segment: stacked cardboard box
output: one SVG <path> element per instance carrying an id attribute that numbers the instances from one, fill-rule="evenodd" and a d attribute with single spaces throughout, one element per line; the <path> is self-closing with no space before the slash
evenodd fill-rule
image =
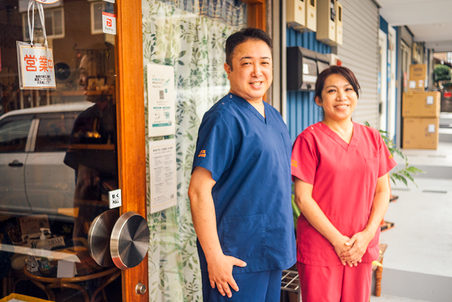
<path id="1" fill-rule="evenodd" d="M 410 65 L 410 71 L 408 85 L 408 91 L 411 92 L 422 92 L 424 91 L 426 75 L 427 75 L 427 65 L 425 64 L 412 64 L 414 65 Z"/>
<path id="2" fill-rule="evenodd" d="M 433 92 L 408 92 L 403 94 L 402 115 L 404 119 L 403 128 L 403 148 L 410 149 L 437 149 L 439 138 L 439 126 L 440 104 L 441 97 L 440 92 L 435 91 Z"/>

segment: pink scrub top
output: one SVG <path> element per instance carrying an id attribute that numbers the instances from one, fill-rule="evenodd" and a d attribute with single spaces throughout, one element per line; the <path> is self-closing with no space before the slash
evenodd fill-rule
<path id="1" fill-rule="evenodd" d="M 365 228 L 369 219 L 378 178 L 386 174 L 394 167 L 396 163 L 377 130 L 354 122 L 353 136 L 349 144 L 344 141 L 324 123 L 320 122 L 306 128 L 298 137 L 293 146 L 291 167 L 293 179 L 298 178 L 303 181 L 313 185 L 312 196 L 333 225 L 345 236 L 351 237 Z M 330 242 L 314 229 L 303 215 L 300 215 L 297 225 L 297 261 L 311 265 L 324 266 L 341 265 L 340 261 Z M 370 262 L 377 259 L 379 254 L 379 238 L 380 230 L 378 230 L 362 258 L 362 262 Z"/>

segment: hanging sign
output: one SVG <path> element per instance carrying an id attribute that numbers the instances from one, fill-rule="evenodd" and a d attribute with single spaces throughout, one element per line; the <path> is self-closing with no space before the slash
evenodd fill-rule
<path id="1" fill-rule="evenodd" d="M 53 4 L 58 2 L 60 0 L 35 0 L 36 2 L 44 4 Z"/>
<path id="2" fill-rule="evenodd" d="M 21 89 L 47 89 L 56 87 L 55 80 L 55 76 L 53 60 L 53 52 L 51 48 L 47 48 L 44 46 L 31 45 L 23 42 L 17 42 L 19 66 L 19 80 Z"/>
<path id="3" fill-rule="evenodd" d="M 170 135 L 175 133 L 175 100 L 174 77 L 174 68 L 171 66 L 152 64 L 147 64 L 147 71 L 148 92 L 149 124 L 148 134 L 150 137 Z"/>
<path id="4" fill-rule="evenodd" d="M 109 34 L 116 35 L 116 19 L 115 15 L 110 13 L 104 12 L 102 12 L 102 15 L 103 33 Z"/>
<path id="5" fill-rule="evenodd" d="M 29 0 L 28 7 L 27 18 L 30 43 L 16 41 L 17 48 L 19 79 L 20 89 L 43 89 L 56 88 L 52 49 L 48 47 L 45 25 L 45 18 L 43 6 L 39 1 Z M 34 44 L 34 20 L 35 10 L 37 10 L 40 18 L 44 40 L 44 44 Z"/>
<path id="6" fill-rule="evenodd" d="M 150 166 L 150 211 L 153 213 L 169 208 L 177 204 L 177 186 L 176 153 L 176 144 L 175 139 L 167 139 L 169 140 L 153 141 L 149 142 Z"/>
<path id="7" fill-rule="evenodd" d="M 54 0 L 50 1 L 50 0 L 45 1 L 41 0 L 36 0 L 36 3 L 43 3 L 46 9 L 48 8 L 61 7 L 63 4 L 63 0 L 56 1 Z M 28 0 L 19 0 L 18 7 L 20 13 L 27 12 L 27 8 L 29 4 L 30 1 Z"/>

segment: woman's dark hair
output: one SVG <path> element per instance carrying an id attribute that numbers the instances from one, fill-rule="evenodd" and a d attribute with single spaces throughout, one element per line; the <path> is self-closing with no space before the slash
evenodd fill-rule
<path id="1" fill-rule="evenodd" d="M 272 40 L 266 32 L 260 29 L 248 27 L 249 28 L 243 28 L 234 34 L 230 35 L 226 41 L 226 62 L 230 67 L 232 71 L 232 59 L 235 48 L 239 45 L 249 40 L 259 40 L 264 42 L 268 45 L 271 50 L 272 48 Z"/>
<path id="2" fill-rule="evenodd" d="M 338 74 L 344 77 L 347 81 L 353 88 L 356 93 L 359 99 L 359 92 L 360 88 L 361 88 L 357 79 L 353 72 L 349 69 L 345 67 L 339 66 L 330 66 L 330 67 L 322 71 L 318 77 L 316 82 L 315 89 L 315 97 L 322 99 L 322 93 L 326 79 L 333 74 Z"/>

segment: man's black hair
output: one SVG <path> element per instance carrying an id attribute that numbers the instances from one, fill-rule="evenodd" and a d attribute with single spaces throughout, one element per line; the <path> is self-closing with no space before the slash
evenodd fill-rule
<path id="1" fill-rule="evenodd" d="M 240 30 L 229 36 L 226 42 L 226 62 L 230 67 L 232 71 L 232 59 L 235 48 L 239 45 L 249 40 L 259 40 L 264 42 L 268 45 L 271 50 L 272 48 L 272 40 L 268 34 L 264 31 L 260 29 L 248 27 Z"/>

